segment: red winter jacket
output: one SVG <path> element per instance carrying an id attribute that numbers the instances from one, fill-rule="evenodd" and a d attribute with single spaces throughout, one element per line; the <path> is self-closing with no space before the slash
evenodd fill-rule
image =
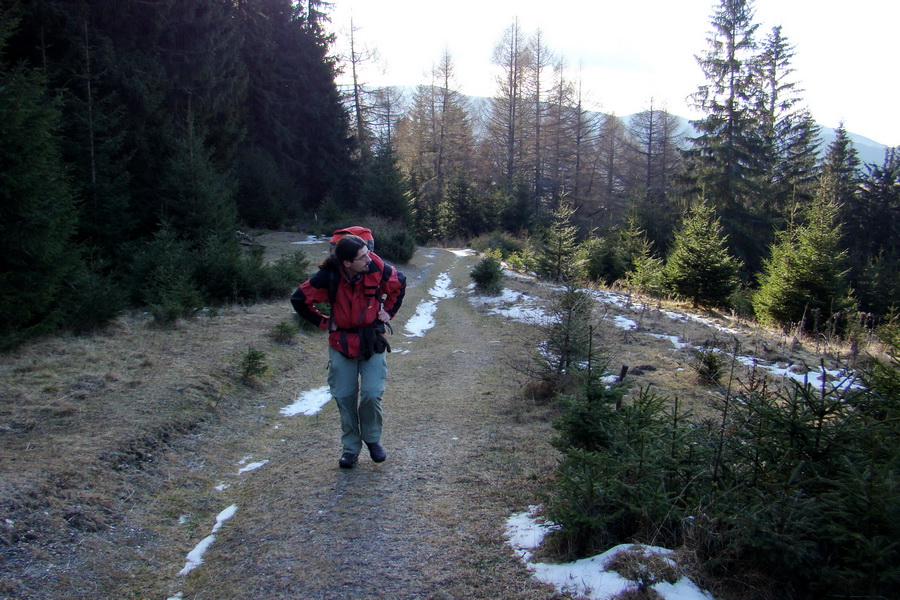
<path id="1" fill-rule="evenodd" d="M 399 309 L 405 294 L 406 278 L 401 272 L 387 264 L 375 254 L 370 252 L 369 271 L 350 281 L 343 272 L 322 268 L 311 278 L 299 286 L 291 298 L 292 305 L 300 316 L 321 329 L 330 331 L 332 319 L 337 329 L 329 333 L 329 346 L 340 352 L 348 358 L 360 357 L 360 340 L 358 329 L 366 327 L 376 321 L 380 305 L 380 296 L 387 294 L 383 308 L 393 317 Z M 331 303 L 331 317 L 326 317 L 314 306 L 319 303 Z M 329 289 L 337 280 L 337 287 L 333 303 L 330 297 Z"/>

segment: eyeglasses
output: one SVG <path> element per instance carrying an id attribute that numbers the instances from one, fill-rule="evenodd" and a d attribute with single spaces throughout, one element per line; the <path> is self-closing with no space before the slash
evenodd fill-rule
<path id="1" fill-rule="evenodd" d="M 353 260 L 355 261 L 369 262 L 371 259 L 368 252 L 360 256 L 358 256 Z"/>

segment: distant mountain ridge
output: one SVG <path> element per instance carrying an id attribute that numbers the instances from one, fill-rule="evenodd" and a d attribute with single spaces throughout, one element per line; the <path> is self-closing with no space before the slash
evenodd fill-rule
<path id="1" fill-rule="evenodd" d="M 884 163 L 885 151 L 890 147 L 860 135 L 848 131 L 847 134 L 856 149 L 861 162 L 867 164 L 875 164 L 880 166 Z M 820 137 L 823 141 L 822 151 L 835 140 L 835 130 L 831 128 L 822 127 Z"/>
<path id="2" fill-rule="evenodd" d="M 861 163 L 883 165 L 885 152 L 889 147 L 864 136 L 848 131 L 846 132 L 856 150 Z M 821 142 L 818 153 L 822 156 L 836 137 L 835 129 L 820 125 L 820 131 L 819 138 Z M 675 115 L 681 125 L 681 132 L 687 135 L 692 135 L 693 129 L 689 119 Z M 627 123 L 636 115 L 632 114 L 621 118 Z"/>
<path id="3" fill-rule="evenodd" d="M 847 135 L 853 143 L 861 163 L 883 165 L 885 152 L 889 147 L 864 136 L 847 131 Z M 487 115 L 490 105 L 490 98 L 479 96 L 469 96 L 462 94 L 466 99 L 474 113 L 480 116 Z M 819 154 L 823 156 L 829 145 L 836 139 L 835 129 L 820 125 L 820 141 Z M 394 89 L 399 90 L 404 100 L 403 104 L 407 104 L 415 94 L 416 88 L 407 86 L 395 86 Z M 693 130 L 689 119 L 673 114 L 678 120 L 681 126 L 680 132 L 686 135 L 691 135 Z M 620 117 L 627 125 L 637 112 L 626 116 Z M 593 114 L 610 116 L 606 113 L 596 112 Z"/>

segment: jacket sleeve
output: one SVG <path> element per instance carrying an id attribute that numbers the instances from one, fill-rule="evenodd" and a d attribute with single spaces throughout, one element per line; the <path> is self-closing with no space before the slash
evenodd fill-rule
<path id="1" fill-rule="evenodd" d="M 295 311 L 304 319 L 320 329 L 327 330 L 329 318 L 323 314 L 314 305 L 318 303 L 329 302 L 328 289 L 330 275 L 327 271 L 321 270 L 297 288 L 291 298 L 291 303 Z"/>
<path id="2" fill-rule="evenodd" d="M 405 295 L 406 287 L 406 278 L 404 274 L 395 268 L 391 267 L 391 274 L 382 286 L 383 293 L 388 295 L 384 303 L 384 307 L 392 319 L 401 307 Z"/>

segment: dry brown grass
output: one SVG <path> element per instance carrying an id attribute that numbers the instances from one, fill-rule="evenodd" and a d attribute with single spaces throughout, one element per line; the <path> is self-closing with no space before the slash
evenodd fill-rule
<path id="1" fill-rule="evenodd" d="M 681 578 L 681 574 L 675 562 L 668 557 L 654 551 L 648 551 L 642 547 L 638 546 L 616 553 L 605 566 L 607 570 L 616 572 L 625 579 L 636 583 L 637 591 L 648 593 L 653 585 L 664 582 L 674 584 Z"/>
<path id="2" fill-rule="evenodd" d="M 154 328 L 146 314 L 127 314 L 105 330 L 86 337 L 47 337 L 0 358 L 0 598 L 165 598 L 179 591 L 188 599 L 267 598 L 517 598 L 527 600 L 561 597 L 532 579 L 507 546 L 501 532 L 506 516 L 536 502 L 553 475 L 558 456 L 550 445 L 554 404 L 524 391 L 527 379 L 503 358 L 533 352 L 538 329 L 473 310 L 464 292 L 475 257 L 461 258 L 440 250 L 423 250 L 404 268 L 410 283 L 406 304 L 396 323 L 385 410 L 388 462 L 376 466 L 364 456 L 354 471 L 338 470 L 338 423 L 333 403 L 315 416 L 286 418 L 278 412 L 301 392 L 324 385 L 325 339 L 317 332 L 301 332 L 292 344 L 278 343 L 271 333 L 278 324 L 292 318 L 288 301 L 225 308 L 167 329 Z M 698 383 L 687 353 L 646 332 L 677 335 L 687 342 L 733 344 L 733 340 L 695 322 L 673 323 L 658 306 L 634 300 L 626 312 L 640 324 L 637 331 L 622 331 L 611 322 L 612 311 L 599 306 L 597 346 L 614 373 L 625 363 L 637 383 L 690 404 L 698 414 L 707 414 L 714 389 Z M 817 364 L 817 356 L 781 337 L 714 315 L 707 315 L 741 330 L 742 347 L 765 357 Z M 421 338 L 403 337 L 402 326 L 442 272 L 450 273 L 458 294 L 439 303 L 436 327 Z M 187 553 L 212 530 L 217 513 L 233 503 L 239 512 L 220 529 L 202 567 L 179 577 Z M 316 263 L 324 256 L 326 246 L 296 246 L 297 234 L 275 233 L 261 236 L 269 258 L 300 248 Z M 264 352 L 268 371 L 250 385 L 241 381 L 239 363 L 250 347 Z M 536 283 L 508 278 L 504 283 L 538 297 L 549 293 Z M 244 458 L 270 461 L 254 472 L 237 474 Z"/>

